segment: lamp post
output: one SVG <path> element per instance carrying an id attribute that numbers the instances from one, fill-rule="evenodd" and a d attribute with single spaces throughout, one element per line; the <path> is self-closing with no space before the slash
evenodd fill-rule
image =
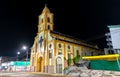
<path id="1" fill-rule="evenodd" d="M 27 72 L 27 67 L 28 55 L 28 51 L 26 46 L 23 46 L 23 50 L 26 50 L 26 70 Z"/>
<path id="2" fill-rule="evenodd" d="M 18 50 L 17 55 L 17 62 L 19 60 L 19 56 L 20 52 Z"/>
<path id="3" fill-rule="evenodd" d="M 17 60 L 15 61 L 19 61 L 19 57 L 20 53 L 18 50 L 17 55 Z M 15 71 L 18 71 L 16 69 L 18 68 L 15 66 Z"/>
<path id="4" fill-rule="evenodd" d="M 28 59 L 28 54 L 27 47 L 25 46 L 23 46 L 23 50 L 26 50 L 26 56 L 27 54 L 26 58 L 26 62 Z"/>

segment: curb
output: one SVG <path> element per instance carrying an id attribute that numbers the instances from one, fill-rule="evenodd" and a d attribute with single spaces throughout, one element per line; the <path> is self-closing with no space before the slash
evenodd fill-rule
<path id="1" fill-rule="evenodd" d="M 40 72 L 28 72 L 26 73 L 33 74 L 39 74 L 51 76 L 55 76 L 66 77 L 66 75 L 58 74 L 52 74 Z"/>

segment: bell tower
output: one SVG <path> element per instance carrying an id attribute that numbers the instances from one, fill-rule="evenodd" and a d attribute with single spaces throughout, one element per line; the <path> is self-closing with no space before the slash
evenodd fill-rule
<path id="1" fill-rule="evenodd" d="M 38 55 L 36 63 L 37 63 L 37 71 L 40 71 L 38 72 L 43 71 L 47 73 L 48 69 L 47 66 L 48 68 L 48 35 L 51 30 L 53 30 L 53 12 L 52 14 L 46 5 L 45 6 L 41 14 L 39 15 L 38 20 L 38 34 L 37 32 L 38 36 L 38 48 L 37 46 L 38 51 Z"/>
<path id="2" fill-rule="evenodd" d="M 54 26 L 53 19 L 53 12 L 52 14 L 46 5 L 45 6 L 42 12 L 38 17 L 38 29 L 37 36 L 35 38 L 33 46 L 31 49 L 31 58 L 30 62 L 31 60 L 31 65 L 30 65 L 32 70 L 38 72 L 46 72 L 47 74 L 48 70 L 48 63 L 49 65 L 48 61 L 49 63 L 48 58 L 48 45 L 49 41 L 48 38 L 51 30 L 53 30 L 53 24 Z"/>
<path id="3" fill-rule="evenodd" d="M 42 32 L 43 31 L 49 30 L 53 30 L 53 12 L 52 14 L 46 5 L 45 6 L 43 10 L 41 15 L 39 15 L 39 17 L 38 21 L 39 19 L 38 24 L 38 33 Z"/>

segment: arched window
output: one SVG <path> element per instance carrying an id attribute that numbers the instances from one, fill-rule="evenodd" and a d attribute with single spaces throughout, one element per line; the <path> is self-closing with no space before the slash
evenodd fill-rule
<path id="1" fill-rule="evenodd" d="M 52 58 L 52 53 L 53 52 L 49 51 L 49 58 Z"/>
<path id="2" fill-rule="evenodd" d="M 43 17 L 41 20 L 42 24 L 43 22 Z"/>
<path id="3" fill-rule="evenodd" d="M 48 25 L 48 31 L 50 29 L 50 25 Z"/>
<path id="4" fill-rule="evenodd" d="M 58 44 L 58 47 L 61 48 L 61 44 Z"/>
<path id="5" fill-rule="evenodd" d="M 50 44 L 49 47 L 50 49 L 52 46 L 52 44 Z"/>
<path id="6" fill-rule="evenodd" d="M 68 44 L 68 49 L 70 49 L 70 46 Z"/>
<path id="7" fill-rule="evenodd" d="M 79 50 L 76 51 L 77 55 L 79 55 Z"/>
<path id="8" fill-rule="evenodd" d="M 68 53 L 68 58 L 71 58 L 71 53 Z"/>
<path id="9" fill-rule="evenodd" d="M 50 18 L 49 17 L 47 18 L 48 22 L 50 22 Z"/>

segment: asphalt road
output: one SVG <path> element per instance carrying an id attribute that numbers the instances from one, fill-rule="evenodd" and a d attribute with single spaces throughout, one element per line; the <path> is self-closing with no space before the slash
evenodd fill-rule
<path id="1" fill-rule="evenodd" d="M 0 77 L 66 77 L 66 76 L 55 74 L 46 74 L 40 73 L 26 72 L 0 72 Z"/>

